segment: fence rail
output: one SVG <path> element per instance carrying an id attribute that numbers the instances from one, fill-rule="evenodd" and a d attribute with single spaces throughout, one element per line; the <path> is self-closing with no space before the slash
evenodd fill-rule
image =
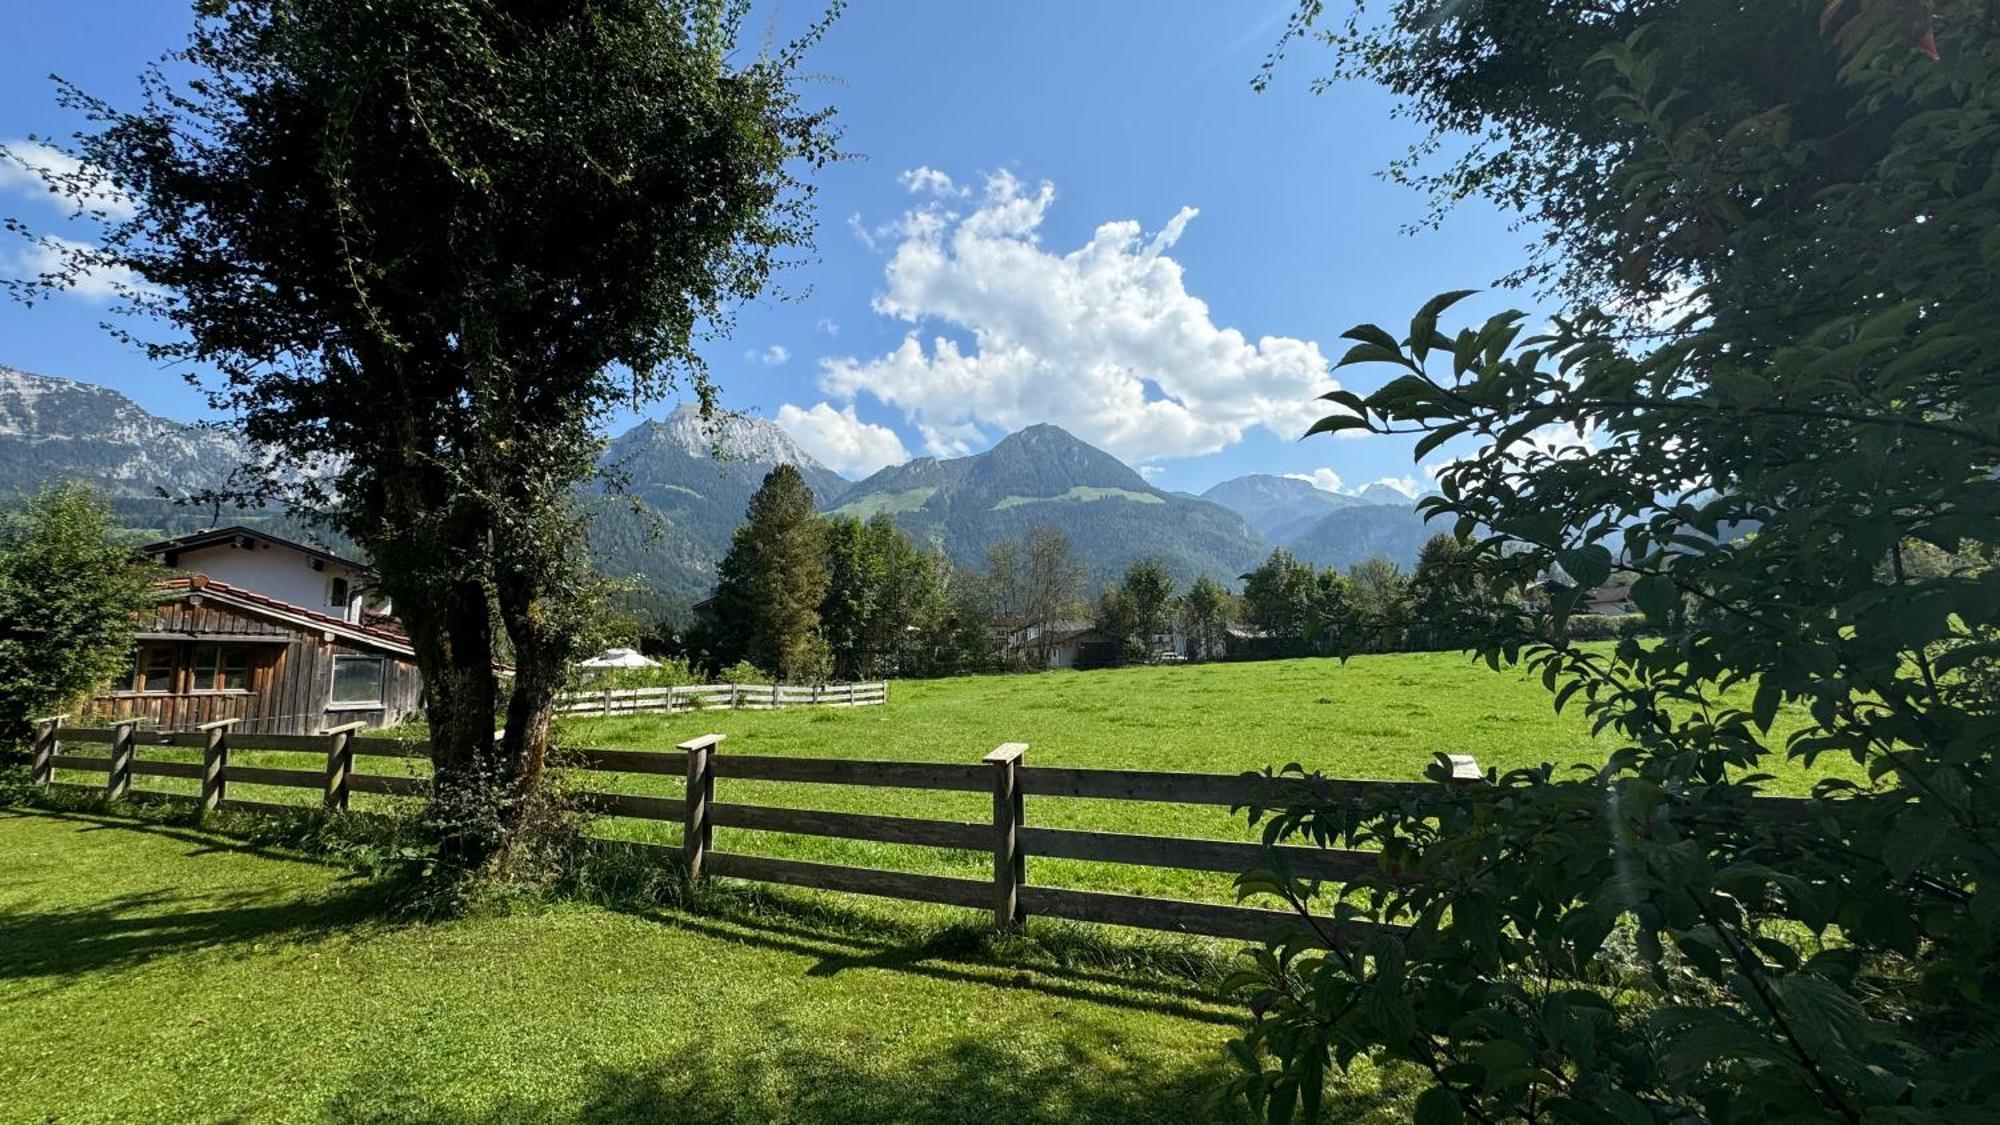
<path id="1" fill-rule="evenodd" d="M 565 714 L 610 716 L 637 713 L 670 713 L 712 708 L 763 710 L 810 706 L 853 707 L 886 704 L 890 693 L 887 681 L 876 682 L 814 685 L 728 684 L 587 690 L 566 693 L 557 698 L 557 712 Z"/>
<path id="2" fill-rule="evenodd" d="M 1298 918 L 1281 911 L 1030 884 L 1027 860 L 1037 857 L 1200 871 L 1240 872 L 1266 865 L 1276 854 L 1297 877 L 1340 882 L 1380 870 L 1378 855 L 1368 852 L 1144 835 L 1038 826 L 1027 822 L 1028 796 L 1232 806 L 1269 796 L 1268 781 L 1253 776 L 1028 766 L 1026 744 L 1005 744 L 974 763 L 924 763 L 723 754 L 723 736 L 712 733 L 667 750 L 580 749 L 569 753 L 577 768 L 600 773 L 668 775 L 686 779 L 685 797 L 593 790 L 586 797 L 587 808 L 601 815 L 680 823 L 683 845 L 630 844 L 641 851 L 680 858 L 691 878 L 724 877 L 991 910 L 997 926 L 1010 927 L 1033 915 L 1227 938 L 1257 939 Z M 230 783 L 318 789 L 327 808 L 346 809 L 351 793 L 420 797 L 429 787 L 422 778 L 354 772 L 357 758 L 421 756 L 428 744 L 357 735 L 358 724 L 315 735 L 235 734 L 227 720 L 196 731 L 141 732 L 131 722 L 108 728 L 81 728 L 45 721 L 38 727 L 31 774 L 36 785 L 53 785 L 56 769 L 100 771 L 106 796 L 174 799 L 180 795 L 131 789 L 132 777 L 199 779 L 201 807 L 297 812 L 297 807 L 230 798 Z M 992 820 L 968 822 L 716 802 L 717 779 L 992 793 Z M 992 880 L 846 866 L 714 850 L 716 827 L 993 853 Z M 1314 782 L 1317 794 L 1338 799 L 1418 792 L 1426 783 L 1327 779 Z M 317 751 L 326 754 L 325 771 L 232 764 L 231 751 Z M 142 760 L 142 748 L 202 748 L 201 763 Z M 1454 776 L 1468 782 L 1481 776 L 1470 756 L 1454 756 Z M 105 757 L 75 755 L 72 744 L 109 746 Z"/>

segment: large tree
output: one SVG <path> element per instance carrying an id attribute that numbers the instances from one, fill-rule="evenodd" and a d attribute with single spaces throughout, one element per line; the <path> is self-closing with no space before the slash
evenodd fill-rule
<path id="1" fill-rule="evenodd" d="M 593 469 L 604 413 L 652 398 L 681 378 L 711 398 L 695 342 L 739 300 L 761 291 L 780 256 L 809 238 L 808 190 L 794 170 L 829 158 L 826 116 L 801 108 L 793 87 L 800 43 L 772 57 L 743 57 L 736 44 L 743 7 L 720 0 L 400 0 L 219 0 L 201 5 L 189 43 L 146 74 L 137 108 L 118 108 L 65 83 L 60 97 L 93 123 L 70 147 L 80 170 L 45 169 L 49 183 L 103 218 L 105 190 L 130 198 L 132 218 L 108 222 L 95 247 L 37 235 L 65 264 L 16 289 L 31 296 L 92 276 L 125 286 L 128 303 L 167 322 L 165 338 L 142 345 L 154 361 L 214 373 L 212 397 L 270 457 L 265 485 L 320 513 L 370 552 L 411 636 L 423 677 L 439 791 L 488 828 L 448 836 L 449 850 L 471 864 L 503 846 L 517 801 L 539 781 L 552 709 L 593 591 L 571 493 Z"/>
<path id="2" fill-rule="evenodd" d="M 1411 1064 L 1429 1077 L 1414 1109 L 1420 1121 L 1976 1121 L 2000 1112 L 1993 1043 L 2000 1039 L 2000 571 L 1993 558 L 2000 531 L 2000 235 L 2000 27 L 1982 0 L 1507 5 L 1405 2 L 1374 27 L 1336 34 L 1346 60 L 1409 94 L 1420 117 L 1494 138 L 1446 170 L 1450 190 L 1518 192 L 1547 227 L 1572 313 L 1531 338 L 1519 312 L 1446 328 L 1456 292 L 1424 305 L 1401 332 L 1358 325 L 1346 363 L 1382 365 L 1388 379 L 1365 399 L 1342 391 L 1322 428 L 1418 434 L 1418 456 L 1455 455 L 1425 507 L 1471 538 L 1473 644 L 1494 665 L 1523 660 L 1555 696 L 1588 712 L 1599 741 L 1563 762 L 1376 804 L 1300 799 L 1274 814 L 1269 836 L 1380 848 L 1385 864 L 1337 907 L 1343 920 L 1395 923 L 1364 945 L 1316 920 L 1332 949 L 1273 951 L 1250 976 L 1261 1014 L 1240 1058 L 1278 1060 L 1245 1082 L 1279 1120 L 1315 1100 L 1325 1069 L 1366 1054 Z M 1586 589 L 1620 577 L 1662 639 L 1580 647 L 1564 627 Z M 1786 758 L 1816 781 L 1810 798 L 1775 803 L 1769 767 Z M 1245 881 L 1306 906 L 1312 890 L 1271 871 Z M 1689 315 L 1647 321 L 1645 301 L 1686 289 Z M 1560 570 L 1566 590 L 1527 598 Z"/>
<path id="3" fill-rule="evenodd" d="M 821 632 L 821 610 L 828 598 L 830 579 L 827 525 L 818 514 L 815 499 L 802 474 L 793 465 L 781 464 L 768 474 L 748 505 L 746 522 L 735 531 L 730 548 L 720 565 L 712 615 L 725 648 L 719 655 L 723 659 L 746 658 L 781 682 L 823 678 L 829 650 Z"/>

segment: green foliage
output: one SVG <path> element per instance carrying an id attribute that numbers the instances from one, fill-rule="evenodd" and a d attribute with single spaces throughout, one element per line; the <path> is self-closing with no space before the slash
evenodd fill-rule
<path id="1" fill-rule="evenodd" d="M 712 656 L 718 663 L 744 660 L 770 671 L 780 682 L 805 681 L 824 675 L 829 646 L 820 634 L 820 610 L 829 593 L 830 575 L 826 525 L 820 519 L 812 492 L 795 466 L 781 464 L 772 470 L 750 502 L 746 523 L 739 528 L 721 565 L 713 609 Z"/>
<path id="2" fill-rule="evenodd" d="M 1480 581 L 1466 604 L 1477 650 L 1493 666 L 1518 662 L 1616 748 L 1564 771 L 1548 765 L 1361 806 L 1298 796 L 1260 814 L 1268 839 L 1380 848 L 1384 865 L 1320 913 L 1321 925 L 1391 922 L 1405 929 L 1262 952 L 1238 981 L 1264 1012 L 1239 1048 L 1244 1090 L 1280 1120 L 1326 1072 L 1362 1057 L 1408 1062 L 1432 1076 L 1418 1113 L 1435 1121 L 1968 1121 L 2000 1114 L 2000 893 L 2000 699 L 1992 691 L 2000 646 L 2000 401 L 1988 356 L 1999 319 L 2000 37 L 1984 3 L 1851 0 L 1829 4 L 1637 4 L 1612 8 L 1397 5 L 1385 27 L 1345 41 L 1444 128 L 1476 127 L 1495 147 L 1475 146 L 1458 189 L 1524 192 L 1566 256 L 1565 291 L 1642 300 L 1691 282 L 1690 315 L 1635 335 L 1631 307 L 1609 316 L 1582 307 L 1533 338 L 1514 312 L 1451 333 L 1439 321 L 1463 294 L 1445 293 L 1417 312 L 1403 338 L 1364 324 L 1345 362 L 1388 365 L 1393 377 L 1366 398 L 1342 391 L 1321 430 L 1419 431 L 1418 457 L 1458 437 L 1484 443 L 1446 468 L 1426 510 L 1455 522 Z M 1574 644 L 1578 589 L 1548 579 L 1585 584 L 1625 579 L 1661 641 Z M 1811 800 L 1778 808 L 1756 799 L 1784 767 L 1821 775 Z M 1315 890 L 1274 870 L 1245 876 L 1243 889 L 1308 906 Z M 1801 727 L 1776 722 L 1786 706 L 1805 710 Z"/>
<path id="3" fill-rule="evenodd" d="M 801 52 L 825 24 L 777 55 L 744 59 L 736 49 L 743 7 L 718 1 L 589 0 L 553 6 L 458 0 L 356 6 L 346 0 L 220 0 L 199 5 L 188 44 L 142 76 L 139 106 L 126 111 L 64 84 L 61 100 L 94 123 L 71 147 L 77 162 L 42 176 L 103 228 L 90 242 L 42 239 L 61 265 L 14 290 L 32 300 L 91 276 L 125 278 L 124 304 L 165 322 L 162 341 L 136 341 L 154 362 L 216 372 L 210 399 L 272 457 L 256 466 L 256 495 L 279 495 L 329 520 L 369 552 L 411 635 L 424 679 L 433 753 L 468 793 L 512 803 L 539 781 L 553 696 L 566 680 L 600 590 L 587 565 L 574 493 L 596 470 L 596 424 L 607 407 L 651 399 L 682 378 L 712 400 L 696 337 L 763 288 L 783 255 L 810 240 L 809 192 L 796 173 L 832 157 L 826 114 L 800 107 L 793 79 Z M 99 174 L 133 197 L 133 217 L 117 221 L 98 206 Z"/>
<path id="4" fill-rule="evenodd" d="M 114 533 L 112 515 L 104 499 L 88 485 L 75 482 L 50 486 L 28 498 L 20 508 L 0 512 L 0 747 L 28 736 L 31 720 L 65 711 L 107 683 L 130 658 L 139 614 L 149 607 L 150 570 L 133 559 L 131 548 Z"/>
<path id="5" fill-rule="evenodd" d="M 759 668 L 748 661 L 739 661 L 722 669 L 717 673 L 715 682 L 731 684 L 758 684 L 776 682 L 771 674 Z"/>
<path id="6" fill-rule="evenodd" d="M 1096 628 L 1116 641 L 1122 661 L 1142 661 L 1153 655 L 1156 637 L 1169 631 L 1173 624 L 1173 584 L 1163 565 L 1155 560 L 1141 560 L 1131 564 L 1117 587 L 1107 588 L 1100 596 L 1095 619 Z"/>
<path id="7" fill-rule="evenodd" d="M 1238 612 L 1236 600 L 1222 584 L 1207 575 L 1196 579 L 1189 589 L 1179 600 L 1179 621 L 1187 639 L 1190 659 L 1211 659 L 1224 652 L 1229 627 Z"/>

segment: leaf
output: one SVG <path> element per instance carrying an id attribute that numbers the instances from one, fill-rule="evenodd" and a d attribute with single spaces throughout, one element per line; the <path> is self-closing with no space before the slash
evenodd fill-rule
<path id="1" fill-rule="evenodd" d="M 1374 344 L 1394 352 L 1399 352 L 1399 344 L 1389 332 L 1371 323 L 1363 323 L 1349 329 L 1341 334 L 1343 338 L 1363 343 Z"/>
<path id="2" fill-rule="evenodd" d="M 1665 625 L 1679 601 L 1678 591 L 1671 579 L 1662 574 L 1647 574 L 1636 581 L 1631 590 L 1632 601 L 1651 622 L 1657 625 Z"/>
<path id="3" fill-rule="evenodd" d="M 1760 730 L 1765 732 L 1769 731 L 1775 718 L 1782 696 L 1777 676 L 1767 675 L 1761 679 L 1753 698 L 1752 709 L 1753 718 Z"/>
<path id="4" fill-rule="evenodd" d="M 1609 579 L 1612 563 L 1612 555 L 1608 549 L 1599 544 L 1591 544 L 1581 547 L 1559 551 L 1555 555 L 1556 563 L 1578 588 L 1589 589 L 1603 585 Z"/>
<path id="5" fill-rule="evenodd" d="M 1463 1112 L 1456 1096 L 1447 1087 L 1433 1086 L 1419 1095 L 1414 1106 L 1413 1120 L 1416 1125 L 1460 1125 L 1463 1119 Z"/>
<path id="6" fill-rule="evenodd" d="M 1368 429 L 1368 421 L 1364 418 L 1347 414 L 1336 414 L 1323 417 L 1316 422 L 1302 435 L 1302 439 L 1320 434 L 1352 429 Z"/>
<path id="7" fill-rule="evenodd" d="M 1882 860 L 1891 873 L 1899 877 L 1906 877 L 1925 863 L 1945 839 L 1948 826 L 1943 819 L 1913 812 L 1898 818 L 1892 831 L 1883 839 Z"/>
<path id="8" fill-rule="evenodd" d="M 1401 351 L 1371 343 L 1360 343 L 1349 349 L 1334 366 L 1338 368 L 1367 363 L 1387 362 L 1409 367 L 1409 363 Z"/>
<path id="9" fill-rule="evenodd" d="M 1448 291 L 1435 296 L 1425 303 L 1415 315 L 1411 322 L 1409 346 L 1414 357 L 1421 361 L 1427 353 L 1432 339 L 1436 333 L 1436 325 L 1438 318 L 1445 310 L 1476 291 L 1468 289 Z"/>

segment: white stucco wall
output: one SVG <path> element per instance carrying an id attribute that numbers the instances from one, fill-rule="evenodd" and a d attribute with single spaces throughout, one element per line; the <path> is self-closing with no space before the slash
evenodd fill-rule
<path id="1" fill-rule="evenodd" d="M 352 622 L 361 620 L 360 576 L 353 569 L 329 561 L 314 570 L 312 556 L 253 540 L 250 546 L 216 545 L 178 553 L 173 569 L 203 574 L 222 582 Z M 329 605 L 329 582 L 336 577 L 348 579 L 349 595 L 345 605 Z"/>

